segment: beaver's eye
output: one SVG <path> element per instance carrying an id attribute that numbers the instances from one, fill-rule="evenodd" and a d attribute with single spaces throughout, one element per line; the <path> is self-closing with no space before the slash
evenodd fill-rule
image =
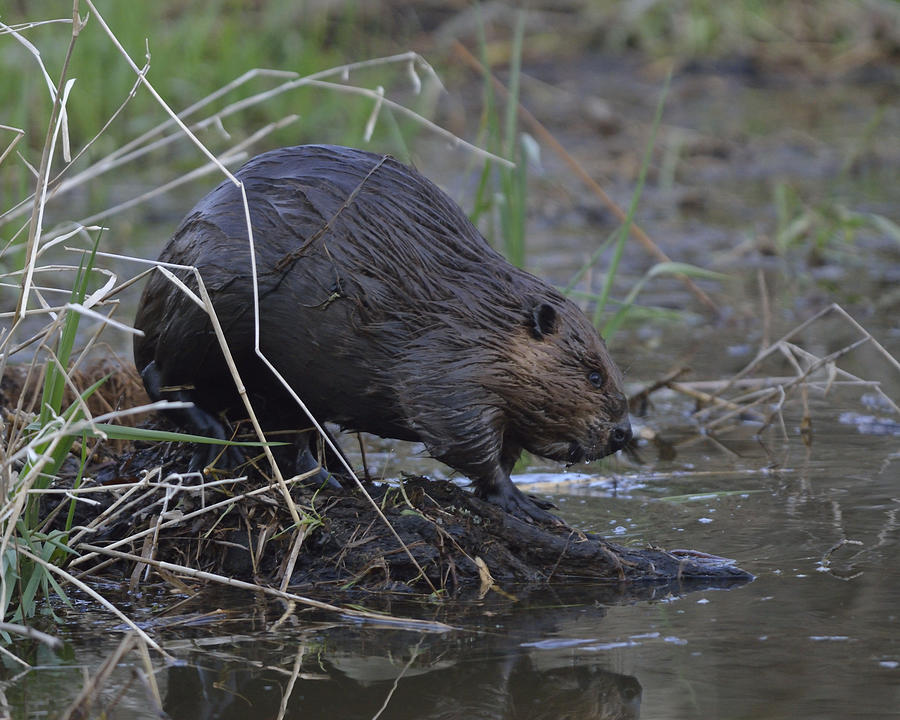
<path id="1" fill-rule="evenodd" d="M 597 370 L 592 370 L 594 371 L 589 372 L 588 377 L 589 382 L 596 388 L 601 388 L 604 383 L 604 377 L 603 373 Z"/>

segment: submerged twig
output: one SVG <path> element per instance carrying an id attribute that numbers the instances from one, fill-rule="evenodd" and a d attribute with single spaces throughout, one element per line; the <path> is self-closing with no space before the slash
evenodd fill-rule
<path id="1" fill-rule="evenodd" d="M 31 553 L 20 545 L 16 551 L 42 566 L 51 573 L 59 576 L 89 595 L 96 601 L 116 616 L 142 638 L 145 642 L 163 655 L 168 656 L 166 652 L 127 616 L 99 593 L 89 586 L 64 570 Z"/>
<path id="2" fill-rule="evenodd" d="M 101 666 L 96 675 L 86 681 L 82 690 L 72 703 L 64 712 L 61 717 L 62 720 L 68 720 L 74 718 L 90 717 L 92 708 L 112 673 L 119 665 L 126 654 L 131 651 L 136 643 L 138 637 L 134 634 L 130 633 L 125 635 L 113 653 L 108 656 Z"/>

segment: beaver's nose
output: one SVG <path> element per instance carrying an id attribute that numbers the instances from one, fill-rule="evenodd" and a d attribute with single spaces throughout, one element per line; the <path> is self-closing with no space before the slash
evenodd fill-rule
<path id="1" fill-rule="evenodd" d="M 615 452 L 625 447 L 632 440 L 632 430 L 630 424 L 624 424 L 614 427 L 611 431 L 609 437 L 609 445 L 611 452 Z"/>

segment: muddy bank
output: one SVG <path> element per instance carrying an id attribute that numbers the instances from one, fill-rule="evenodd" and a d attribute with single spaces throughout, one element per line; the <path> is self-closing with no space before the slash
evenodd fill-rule
<path id="1" fill-rule="evenodd" d="M 291 484 L 290 494 L 303 519 L 296 528 L 281 489 L 254 467 L 247 476 L 235 478 L 213 473 L 203 477 L 179 474 L 188 464 L 191 448 L 161 443 L 111 456 L 84 474 L 89 478 L 81 488 L 106 487 L 109 491 L 89 495 L 97 504 L 78 503 L 74 530 L 71 543 L 83 542 L 236 579 L 268 585 L 280 585 L 288 573 L 290 588 L 306 592 L 318 589 L 461 595 L 470 595 L 511 586 L 599 581 L 631 586 L 629 596 L 649 599 L 661 591 L 741 584 L 753 578 L 727 559 L 691 551 L 622 546 L 568 526 L 543 526 L 522 521 L 451 482 L 409 476 L 403 483 L 368 484 L 369 501 L 360 490 Z M 145 576 L 146 564 L 87 555 L 74 560 L 68 569 L 94 576 L 130 578 L 133 584 Z M 66 512 L 54 512 L 58 528 Z M 44 512 L 54 513 L 47 503 Z"/>

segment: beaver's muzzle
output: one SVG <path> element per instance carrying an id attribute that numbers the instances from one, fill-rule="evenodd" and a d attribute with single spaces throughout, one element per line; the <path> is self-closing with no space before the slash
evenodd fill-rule
<path id="1" fill-rule="evenodd" d="M 630 442 L 633 435 L 631 425 L 626 422 L 611 428 L 605 444 L 596 444 L 586 447 L 579 442 L 572 442 L 569 446 L 566 461 L 569 465 L 596 460 L 614 453 L 626 447 Z"/>
<path id="2" fill-rule="evenodd" d="M 629 422 L 614 427 L 610 432 L 608 442 L 609 454 L 615 453 L 628 445 L 633 436 L 632 429 Z"/>

